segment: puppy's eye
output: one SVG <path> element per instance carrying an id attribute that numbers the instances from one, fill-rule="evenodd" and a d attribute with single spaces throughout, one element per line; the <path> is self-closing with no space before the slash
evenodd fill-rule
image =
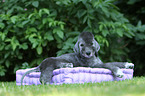
<path id="1" fill-rule="evenodd" d="M 80 44 L 81 47 L 85 46 L 83 45 L 85 44 Z"/>

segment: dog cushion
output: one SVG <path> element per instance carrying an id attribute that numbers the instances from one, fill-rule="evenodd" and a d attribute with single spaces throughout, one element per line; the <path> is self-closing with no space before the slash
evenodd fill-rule
<path id="1" fill-rule="evenodd" d="M 54 75 L 52 78 L 51 84 L 53 84 L 57 85 L 65 83 L 65 84 L 80 83 L 86 83 L 93 82 L 91 83 L 106 81 L 112 81 L 116 80 L 117 81 L 121 80 L 121 81 L 126 79 L 130 79 L 133 78 L 133 69 L 121 69 L 124 74 L 124 77 L 122 78 L 114 77 L 112 73 L 109 69 L 100 68 L 96 68 L 80 67 L 76 67 L 72 68 L 66 68 L 56 69 L 53 71 L 53 75 Z M 37 85 L 41 84 L 39 80 L 40 76 L 40 72 L 33 72 L 29 74 L 25 76 L 25 77 L 23 81 L 23 85 L 33 85 L 31 84 Z M 24 73 L 28 71 L 29 70 L 34 69 L 32 68 L 30 69 L 20 69 L 16 71 L 16 85 L 21 85 L 21 79 Z"/>

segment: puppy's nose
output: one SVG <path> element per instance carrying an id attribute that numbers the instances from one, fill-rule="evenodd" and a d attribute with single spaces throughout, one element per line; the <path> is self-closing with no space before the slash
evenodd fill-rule
<path id="1" fill-rule="evenodd" d="M 85 55 L 89 55 L 88 56 L 92 53 L 89 51 L 85 53 L 87 54 Z"/>

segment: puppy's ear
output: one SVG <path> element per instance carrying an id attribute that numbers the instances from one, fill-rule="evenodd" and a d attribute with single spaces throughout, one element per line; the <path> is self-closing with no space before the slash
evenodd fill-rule
<path id="1" fill-rule="evenodd" d="M 94 39 L 95 51 L 96 58 L 98 56 L 98 52 L 100 48 L 100 46 L 96 40 Z"/>
<path id="2" fill-rule="evenodd" d="M 79 53 L 79 42 L 77 41 L 73 49 L 75 53 Z"/>

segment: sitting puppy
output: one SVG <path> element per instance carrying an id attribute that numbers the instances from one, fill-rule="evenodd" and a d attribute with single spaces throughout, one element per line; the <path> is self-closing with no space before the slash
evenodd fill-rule
<path id="1" fill-rule="evenodd" d="M 39 66 L 32 70 L 26 72 L 23 76 L 21 80 L 21 86 L 23 81 L 23 80 L 26 75 L 32 72 L 37 72 L 37 71 L 41 72 L 40 78 L 40 82 L 43 84 L 49 84 L 51 81 L 53 74 L 53 70 L 59 68 L 70 67 L 68 68 L 75 67 L 85 67 L 100 68 L 104 68 L 109 69 L 113 72 L 114 76 L 116 76 L 122 78 L 124 74 L 122 72 L 120 69 L 121 68 L 134 68 L 134 64 L 126 62 L 118 62 L 104 63 L 100 60 L 98 56 L 98 52 L 100 48 L 99 44 L 97 42 L 94 38 L 93 34 L 89 32 L 82 32 L 79 37 L 77 43 L 75 45 L 74 49 L 74 53 L 65 54 L 61 56 L 57 57 L 53 57 L 47 58 L 44 60 L 42 62 Z"/>

